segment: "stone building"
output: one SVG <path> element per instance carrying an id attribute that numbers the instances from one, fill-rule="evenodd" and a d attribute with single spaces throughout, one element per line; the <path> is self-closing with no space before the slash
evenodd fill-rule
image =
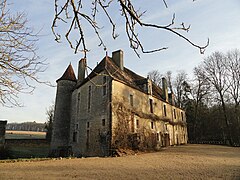
<path id="1" fill-rule="evenodd" d="M 4 148 L 5 140 L 5 134 L 7 121 L 4 121 L 0 120 L 0 150 L 3 146 Z"/>
<path id="2" fill-rule="evenodd" d="M 112 53 L 112 57 L 105 56 L 102 60 L 85 79 L 86 60 L 82 58 L 79 62 L 78 73 L 77 79 L 70 64 L 62 76 L 57 81 L 57 89 L 55 105 L 55 113 L 53 125 L 53 131 L 50 156 L 66 156 L 70 155 L 81 156 L 107 156 L 111 154 L 114 149 L 121 147 L 129 147 L 137 149 L 158 148 L 165 146 L 187 143 L 187 133 L 185 112 L 174 105 L 174 95 L 168 93 L 166 80 L 164 78 L 162 88 L 158 87 L 149 79 L 138 75 L 132 71 L 124 67 L 123 52 L 120 50 Z"/>

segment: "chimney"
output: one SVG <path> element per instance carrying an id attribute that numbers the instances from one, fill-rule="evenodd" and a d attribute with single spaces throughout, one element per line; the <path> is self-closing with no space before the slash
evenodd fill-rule
<path id="1" fill-rule="evenodd" d="M 84 80 L 85 76 L 86 63 L 86 59 L 84 58 L 83 58 L 79 61 L 78 72 L 78 81 L 80 82 Z"/>
<path id="2" fill-rule="evenodd" d="M 122 70 L 124 70 L 123 59 L 123 51 L 121 50 L 116 51 L 112 52 L 112 59 L 117 66 Z"/>
<path id="3" fill-rule="evenodd" d="M 167 80 L 164 78 L 162 78 L 162 84 L 163 96 L 166 101 L 167 103 L 168 101 L 168 93 Z"/>

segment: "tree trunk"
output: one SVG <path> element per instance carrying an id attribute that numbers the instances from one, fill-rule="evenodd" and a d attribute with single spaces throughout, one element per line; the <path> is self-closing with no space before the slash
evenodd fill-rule
<path id="1" fill-rule="evenodd" d="M 221 102 L 222 106 L 223 114 L 224 114 L 224 118 L 226 126 L 227 131 L 227 135 L 229 142 L 230 145 L 233 146 L 232 136 L 230 124 L 227 116 L 226 106 L 224 100 L 223 95 L 220 93 Z"/>

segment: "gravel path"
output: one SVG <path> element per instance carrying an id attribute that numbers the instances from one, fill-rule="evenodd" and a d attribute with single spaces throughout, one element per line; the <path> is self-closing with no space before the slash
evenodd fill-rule
<path id="1" fill-rule="evenodd" d="M 240 180 L 240 148 L 236 148 L 223 146 L 207 145 L 185 145 L 183 146 L 169 147 L 158 152 L 135 155 L 116 158 L 89 158 L 73 159 L 51 160 L 31 162 L 0 163 L 0 179 L 79 179 L 148 179 L 224 179 L 233 179 Z"/>

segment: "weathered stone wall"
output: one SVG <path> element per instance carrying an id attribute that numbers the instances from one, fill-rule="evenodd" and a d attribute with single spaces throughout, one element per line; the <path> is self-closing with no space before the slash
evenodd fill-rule
<path id="1" fill-rule="evenodd" d="M 72 111 L 70 137 L 69 141 L 75 156 L 104 156 L 108 155 L 109 151 L 110 128 L 109 111 L 109 101 L 110 85 L 109 87 L 110 80 L 110 76 L 104 76 L 107 75 L 103 72 L 97 76 L 87 82 L 79 88 L 74 91 L 72 95 Z M 102 93 L 106 87 L 106 94 Z M 106 83 L 104 83 L 104 77 L 106 77 Z M 90 103 L 89 100 L 89 94 L 90 96 Z"/>
<path id="2" fill-rule="evenodd" d="M 112 116 L 113 130 L 113 138 L 112 142 L 118 141 L 118 137 L 116 140 L 116 136 L 119 136 L 118 132 L 119 130 L 119 121 L 125 119 L 128 123 L 129 128 L 129 132 L 143 134 L 150 142 L 142 146 L 151 146 L 151 141 L 155 141 L 157 147 L 168 145 L 181 144 L 187 143 L 186 120 L 184 111 L 178 108 L 173 106 L 166 102 L 160 100 L 149 94 L 142 93 L 141 91 L 137 90 L 117 81 L 112 81 L 112 106 L 113 112 Z M 166 110 L 166 114 L 165 116 L 164 109 L 164 105 Z M 152 109 L 151 111 L 150 104 L 152 102 Z M 181 113 L 184 115 L 182 119 Z M 169 136 L 169 140 L 165 139 Z M 131 114 L 131 116 L 128 115 Z"/>
<path id="3" fill-rule="evenodd" d="M 51 143 L 51 151 L 50 155 L 53 156 L 67 156 L 71 150 L 69 147 L 69 142 L 68 144 L 70 127 L 71 100 L 72 92 L 75 87 L 76 83 L 72 81 L 66 80 L 59 80 L 57 86 L 57 90 L 55 104 L 55 109 L 53 125 L 53 131 Z"/>
<path id="4" fill-rule="evenodd" d="M 5 142 L 5 134 L 7 121 L 0 121 L 0 149 L 4 146 Z"/>

